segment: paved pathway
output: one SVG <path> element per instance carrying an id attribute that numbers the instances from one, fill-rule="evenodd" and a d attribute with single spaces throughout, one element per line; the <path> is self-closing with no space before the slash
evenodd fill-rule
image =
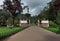
<path id="1" fill-rule="evenodd" d="M 60 35 L 58 35 L 54 33 L 43 29 L 39 27 L 33 26 L 32 26 L 28 28 L 12 36 L 2 41 L 60 41 Z"/>

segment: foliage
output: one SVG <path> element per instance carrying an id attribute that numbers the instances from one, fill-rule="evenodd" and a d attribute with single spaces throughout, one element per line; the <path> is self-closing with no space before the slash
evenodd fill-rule
<path id="1" fill-rule="evenodd" d="M 59 10 L 55 21 L 58 25 L 60 25 L 60 12 Z"/>
<path id="2" fill-rule="evenodd" d="M 23 27 L 15 27 L 11 29 L 6 27 L 0 27 L 0 38 L 4 38 L 14 34 L 15 33 L 24 29 Z"/>
<path id="3" fill-rule="evenodd" d="M 50 28 L 52 26 L 53 27 L 57 27 L 56 23 L 52 21 L 49 22 Z"/>
<path id="4" fill-rule="evenodd" d="M 15 19 L 14 24 L 15 26 L 19 26 L 20 22 L 20 20 Z"/>
<path id="5" fill-rule="evenodd" d="M 57 0 L 52 0 L 49 4 L 49 15 L 50 15 L 49 19 L 54 21 L 55 19 L 56 21 L 57 13 L 60 9 L 60 5 L 58 4 L 60 4 L 60 0 L 59 1 Z"/>
<path id="6" fill-rule="evenodd" d="M 19 14 L 18 13 L 22 12 L 22 7 L 20 2 L 22 1 L 20 0 L 21 1 L 17 0 L 11 0 L 13 1 L 9 0 L 4 0 L 3 4 L 4 2 L 3 7 L 6 11 L 7 10 L 11 13 L 13 17 L 15 17 Z M 12 3 L 13 3 L 13 4 L 12 5 Z"/>
<path id="7" fill-rule="evenodd" d="M 29 18 L 31 19 L 30 20 L 32 24 L 36 24 L 38 19 L 37 16 L 33 16 Z"/>
<path id="8" fill-rule="evenodd" d="M 11 17 L 9 18 L 8 18 L 6 23 L 7 25 L 12 24 L 14 23 L 12 23 L 13 19 Z"/>
<path id="9" fill-rule="evenodd" d="M 21 1 L 22 0 L 4 0 L 3 5 L 3 9 L 11 13 L 9 14 L 12 16 L 13 20 L 13 24 L 14 24 L 15 16 L 16 18 L 18 14 L 22 12 L 23 8 L 22 10 Z"/>
<path id="10" fill-rule="evenodd" d="M 56 33 L 59 31 L 57 30 L 59 29 L 55 28 L 49 27 L 51 28 L 46 28 L 49 30 Z"/>
<path id="11" fill-rule="evenodd" d="M 57 1 L 52 2 L 54 1 L 49 2 L 47 7 L 45 7 L 39 15 L 39 17 L 41 17 L 43 19 L 48 19 L 54 21 L 55 21 L 58 13 L 57 13 L 60 9 L 60 4 L 59 6 L 60 2 L 59 0 L 59 2 L 56 0 Z"/>
<path id="12" fill-rule="evenodd" d="M 29 19 L 31 15 L 32 14 L 27 13 L 26 12 L 25 17 L 28 21 Z"/>
<path id="13" fill-rule="evenodd" d="M 10 17 L 10 13 L 6 11 L 2 10 L 1 12 L 0 10 L 0 16 L 2 16 L 6 19 L 8 19 Z"/>
<path id="14" fill-rule="evenodd" d="M 0 25 L 6 25 L 6 21 L 10 16 L 8 12 L 4 11 L 0 11 Z"/>
<path id="15" fill-rule="evenodd" d="M 6 25 L 10 23 L 10 22 L 13 23 L 13 18 L 11 16 L 10 12 L 8 12 L 3 10 L 1 11 L 0 12 L 0 25 Z M 20 19 L 24 19 L 25 18 L 24 14 L 19 13 L 17 16 L 16 18 L 15 16 L 14 25 L 19 24 L 20 20 Z"/>
<path id="16" fill-rule="evenodd" d="M 43 28 L 53 32 L 57 34 L 60 34 L 60 30 L 52 26 L 51 27 L 45 28 L 43 26 Z"/>
<path id="17" fill-rule="evenodd" d="M 40 20 L 49 19 L 49 6 L 46 6 L 40 13 L 38 16 L 38 17 Z"/>

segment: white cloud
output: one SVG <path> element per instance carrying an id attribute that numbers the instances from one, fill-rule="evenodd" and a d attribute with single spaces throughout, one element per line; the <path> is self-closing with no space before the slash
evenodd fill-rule
<path id="1" fill-rule="evenodd" d="M 4 0 L 0 0 L 0 5 L 2 5 Z M 0 7 L 1 10 L 3 8 L 1 7 Z"/>
<path id="2" fill-rule="evenodd" d="M 0 5 L 2 5 L 4 0 L 0 0 Z"/>

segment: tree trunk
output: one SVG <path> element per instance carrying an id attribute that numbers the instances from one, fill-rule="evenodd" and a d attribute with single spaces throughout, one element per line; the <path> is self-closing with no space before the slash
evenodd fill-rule
<path id="1" fill-rule="evenodd" d="M 13 26 L 14 24 L 15 16 L 14 18 L 13 16 Z"/>

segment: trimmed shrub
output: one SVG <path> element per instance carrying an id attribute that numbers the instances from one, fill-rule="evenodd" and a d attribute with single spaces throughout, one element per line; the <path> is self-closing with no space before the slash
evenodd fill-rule
<path id="1" fill-rule="evenodd" d="M 55 27 L 53 28 L 57 27 L 56 23 L 52 21 L 49 22 L 51 28 L 52 26 L 52 28 Z"/>
<path id="2" fill-rule="evenodd" d="M 13 27 L 12 29 L 5 27 L 0 27 L 0 38 L 4 38 L 14 34 L 24 29 L 26 28 L 20 27 Z"/>

